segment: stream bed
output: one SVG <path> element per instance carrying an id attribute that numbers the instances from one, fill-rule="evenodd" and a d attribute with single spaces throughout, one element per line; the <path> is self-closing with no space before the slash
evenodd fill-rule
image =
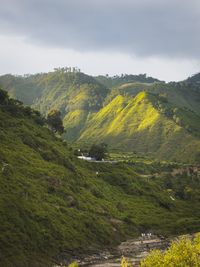
<path id="1" fill-rule="evenodd" d="M 133 263 L 133 267 L 139 266 L 140 261 L 147 256 L 149 252 L 153 249 L 166 250 L 170 243 L 169 239 L 160 238 L 156 236 L 146 236 L 144 237 L 140 237 L 137 239 L 132 239 L 125 242 L 123 242 L 117 247 L 115 251 L 112 252 L 108 251 L 102 252 L 99 254 L 86 257 L 80 261 L 78 261 L 78 262 L 80 266 L 91 267 L 119 267 L 120 265 L 121 259 L 123 255 L 129 262 Z"/>

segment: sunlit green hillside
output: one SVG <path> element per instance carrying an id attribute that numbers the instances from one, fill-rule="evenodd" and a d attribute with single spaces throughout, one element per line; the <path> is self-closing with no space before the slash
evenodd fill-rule
<path id="1" fill-rule="evenodd" d="M 4 89 L 8 91 L 10 96 L 16 98 L 40 111 L 45 116 L 51 109 L 57 109 L 61 111 L 66 131 L 66 138 L 70 140 L 76 139 L 85 123 L 91 115 L 102 107 L 104 99 L 109 91 L 105 87 L 92 77 L 79 72 L 69 72 L 59 69 L 56 71 L 42 74 L 30 75 L 23 77 L 16 77 L 11 75 L 7 75 L 0 77 L 0 83 Z"/>
<path id="2" fill-rule="evenodd" d="M 38 110 L 45 116 L 51 109 L 58 109 L 61 113 L 66 132 L 62 136 L 68 141 L 84 145 L 90 145 L 94 142 L 98 143 L 102 141 L 107 143 L 111 149 L 116 148 L 126 151 L 133 151 L 159 159 L 174 160 L 185 162 L 199 162 L 200 124 L 200 83 L 198 74 L 181 82 L 174 82 L 166 83 L 143 74 L 137 75 L 124 75 L 111 77 L 107 76 L 101 76 L 93 77 L 77 71 L 68 71 L 68 68 L 61 68 L 52 72 L 33 75 L 19 76 L 5 75 L 0 77 L 0 85 L 9 92 L 10 95 L 20 100 Z"/>
<path id="3" fill-rule="evenodd" d="M 24 107 L 17 101 L 9 100 L 4 92 L 0 90 L 0 216 L 0 265 L 5 267 L 10 266 L 22 267 L 39 266 L 52 266 L 53 264 L 70 260 L 71 256 L 86 252 L 93 252 L 98 248 L 114 245 L 129 237 L 137 235 L 142 231 L 149 230 L 166 235 L 182 232 L 199 230 L 199 178 L 193 178 L 182 175 L 172 178 L 171 172 L 176 165 L 163 165 L 158 163 L 151 166 L 143 164 L 146 169 L 145 173 L 158 173 L 154 178 L 141 174 L 139 166 L 122 163 L 112 164 L 85 163 L 75 158 L 73 152 L 67 144 L 57 137 L 47 129 L 39 113 Z M 145 94 L 141 94 L 136 101 L 142 101 Z"/>
<path id="4" fill-rule="evenodd" d="M 118 95 L 92 118 L 86 126 L 79 140 L 88 142 L 92 140 L 94 142 L 98 140 L 108 143 L 113 148 L 119 148 L 125 151 L 134 151 L 146 154 L 154 155 L 159 158 L 162 159 L 178 160 L 187 162 L 195 161 L 199 151 L 200 151 L 200 141 L 199 137 L 200 129 L 200 118 L 195 113 L 176 108 L 165 101 L 166 99 L 160 98 L 156 95 L 145 92 L 142 92 L 133 97 Z"/>

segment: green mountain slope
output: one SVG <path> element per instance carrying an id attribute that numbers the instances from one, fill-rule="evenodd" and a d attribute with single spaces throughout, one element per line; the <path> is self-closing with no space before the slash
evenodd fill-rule
<path id="1" fill-rule="evenodd" d="M 194 163 L 199 153 L 199 143 L 200 129 L 199 125 L 200 111 L 200 93 L 199 76 L 198 74 L 181 82 L 177 82 L 165 83 L 145 75 L 126 75 L 110 77 L 104 76 L 92 77 L 76 71 L 72 72 L 65 69 L 58 69 L 53 72 L 17 77 L 10 75 L 0 76 L 0 83 L 9 93 L 9 95 L 18 99 L 38 110 L 45 116 L 51 109 L 57 109 L 61 111 L 64 124 L 66 131 L 64 135 L 65 139 L 71 142 L 80 142 L 90 145 L 94 142 L 106 141 L 112 148 L 116 148 L 148 154 L 159 159 L 185 161 L 189 160 Z M 137 95 L 145 93 L 145 97 L 140 104 L 137 100 Z"/>
<path id="2" fill-rule="evenodd" d="M 147 77 L 147 75 L 145 74 L 133 75 L 123 74 L 120 76 L 116 75 L 112 77 L 100 75 L 94 78 L 102 84 L 104 84 L 107 88 L 111 88 L 119 86 L 126 83 L 135 83 L 137 82 L 142 83 L 146 83 L 150 84 L 156 82 L 160 82 L 159 80 L 152 77 Z"/>
<path id="3" fill-rule="evenodd" d="M 129 97 L 136 96 L 137 93 L 142 92 L 148 92 L 154 94 L 159 95 L 167 99 L 167 101 L 174 104 L 175 106 L 189 109 L 200 115 L 200 86 L 194 83 L 182 82 L 177 83 L 173 82 L 167 84 L 163 83 L 155 83 L 151 84 L 134 82 L 135 83 L 125 83 L 119 86 L 112 88 L 110 93 L 106 96 L 105 102 L 107 105 L 112 99 L 118 95 L 129 96 Z"/>
<path id="4" fill-rule="evenodd" d="M 161 173 L 152 180 L 139 171 L 140 167 L 123 164 L 107 164 L 85 163 L 74 158 L 73 153 L 66 143 L 56 137 L 46 128 L 42 119 L 38 113 L 29 108 L 25 108 L 17 101 L 9 100 L 4 92 L 0 89 L 0 245 L 1 249 L 0 260 L 0 266 L 11 267 L 52 266 L 56 263 L 67 263 L 73 255 L 79 256 L 85 252 L 89 253 L 98 249 L 113 245 L 127 238 L 137 235 L 142 231 L 152 231 L 163 234 L 175 234 L 181 232 L 199 230 L 199 218 L 200 214 L 199 203 L 199 179 L 196 175 L 193 179 L 184 175 L 171 178 L 172 166 L 158 164 L 151 167 L 149 172 Z M 149 166 L 145 166 L 147 174 Z M 171 199 L 172 194 L 176 200 Z"/>
<path id="5" fill-rule="evenodd" d="M 90 116 L 101 108 L 108 91 L 105 87 L 92 77 L 79 72 L 67 72 L 63 69 L 58 69 L 56 71 L 42 74 L 30 75 L 23 77 L 19 76 L 17 77 L 10 75 L 0 76 L 0 84 L 4 89 L 8 91 L 10 96 L 20 100 L 25 104 L 29 105 L 38 110 L 45 116 L 51 109 L 57 109 L 61 111 L 66 131 L 66 138 L 73 141 L 78 136 L 80 131 Z"/>
<path id="6" fill-rule="evenodd" d="M 107 143 L 114 148 L 118 148 L 127 151 L 135 151 L 144 154 L 153 154 L 160 159 L 177 160 L 188 162 L 196 161 L 195 160 L 200 149 L 200 118 L 194 112 L 176 108 L 164 99 L 156 95 L 145 92 L 142 92 L 133 97 L 118 95 L 108 104 L 102 109 L 89 121 L 81 135 L 79 141 L 91 142 L 102 141 Z"/>

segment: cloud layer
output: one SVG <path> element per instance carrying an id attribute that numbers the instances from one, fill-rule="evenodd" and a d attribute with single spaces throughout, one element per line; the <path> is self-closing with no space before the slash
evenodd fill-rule
<path id="1" fill-rule="evenodd" d="M 119 52 L 140 57 L 150 57 L 155 56 L 192 59 L 200 60 L 200 0 L 96 0 L 8 0 L 1 3 L 0 14 L 0 30 L 1 34 L 23 36 L 29 43 L 56 48 L 68 48 L 83 52 L 107 51 Z"/>

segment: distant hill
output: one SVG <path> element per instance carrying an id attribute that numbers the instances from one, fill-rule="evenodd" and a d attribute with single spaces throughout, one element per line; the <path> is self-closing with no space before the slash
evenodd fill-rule
<path id="1" fill-rule="evenodd" d="M 182 82 L 173 82 L 167 83 L 151 77 L 147 77 L 146 74 L 134 75 L 124 75 L 111 77 L 107 76 L 101 76 L 93 77 L 77 71 L 66 71 L 66 69 L 58 69 L 52 72 L 21 77 L 6 75 L 0 77 L 0 85 L 9 92 L 9 95 L 20 100 L 38 110 L 45 116 L 52 109 L 57 109 L 61 111 L 62 116 L 66 132 L 63 137 L 70 142 L 77 142 L 83 144 L 89 144 L 102 141 L 107 143 L 112 148 L 116 148 L 146 154 L 159 159 L 197 162 L 199 157 L 200 93 L 199 74 L 193 76 Z M 140 101 L 136 100 L 142 96 L 144 98 Z M 156 119 L 152 119 L 152 113 Z"/>
<path id="2" fill-rule="evenodd" d="M 185 81 L 195 83 L 200 83 L 200 73 L 198 73 L 190 77 Z"/>
<path id="3" fill-rule="evenodd" d="M 111 88 L 119 86 L 125 83 L 133 83 L 137 82 L 142 83 L 148 83 L 161 82 L 161 81 L 155 78 L 151 77 L 147 77 L 147 75 L 145 74 L 133 75 L 127 74 L 123 74 L 120 76 L 116 75 L 112 77 L 108 76 L 102 76 L 104 75 L 97 76 L 95 77 L 97 81 L 98 81 L 106 86 L 106 87 Z"/>

